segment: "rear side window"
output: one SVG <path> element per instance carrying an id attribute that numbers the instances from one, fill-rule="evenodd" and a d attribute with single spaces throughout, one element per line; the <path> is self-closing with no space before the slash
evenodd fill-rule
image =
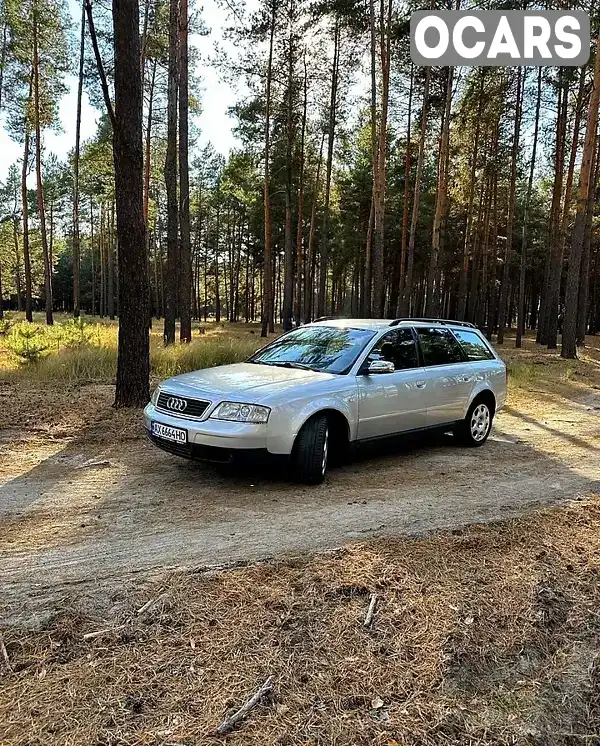
<path id="1" fill-rule="evenodd" d="M 464 330 L 453 330 L 467 356 L 470 361 L 477 361 L 494 359 L 494 355 L 480 336 L 476 332 Z"/>
<path id="2" fill-rule="evenodd" d="M 385 360 L 393 363 L 396 370 L 403 370 L 418 367 L 418 357 L 416 345 L 411 329 L 402 328 L 390 332 L 380 339 L 371 352 L 368 358 L 369 362 L 376 360 Z"/>
<path id="3" fill-rule="evenodd" d="M 430 366 L 443 365 L 464 362 L 462 350 L 456 339 L 450 331 L 446 329 L 430 328 L 418 328 L 417 331 L 419 338 L 425 366 Z"/>

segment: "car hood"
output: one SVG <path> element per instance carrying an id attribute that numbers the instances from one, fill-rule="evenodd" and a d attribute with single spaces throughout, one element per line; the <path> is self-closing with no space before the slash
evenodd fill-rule
<path id="1" fill-rule="evenodd" d="M 208 397 L 215 396 L 230 396 L 242 393 L 252 393 L 262 397 L 289 389 L 310 384 L 316 381 L 320 382 L 333 379 L 334 375 L 320 372 L 250 363 L 240 363 L 200 370 L 180 375 L 170 379 L 161 384 L 168 391 L 196 396 L 200 393 Z"/>

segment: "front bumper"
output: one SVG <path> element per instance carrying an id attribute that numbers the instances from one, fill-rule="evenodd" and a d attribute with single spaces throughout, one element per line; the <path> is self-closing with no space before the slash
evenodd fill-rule
<path id="1" fill-rule="evenodd" d="M 194 420 L 172 416 L 159 411 L 150 403 L 144 410 L 144 423 L 151 441 L 166 451 L 190 458 L 205 458 L 205 460 L 224 461 L 232 460 L 226 455 L 240 451 L 267 451 L 267 424 L 253 424 L 212 419 Z M 188 434 L 188 445 L 175 444 L 150 435 L 152 421 L 186 430 Z M 219 449 L 223 452 L 223 458 L 217 458 Z"/>

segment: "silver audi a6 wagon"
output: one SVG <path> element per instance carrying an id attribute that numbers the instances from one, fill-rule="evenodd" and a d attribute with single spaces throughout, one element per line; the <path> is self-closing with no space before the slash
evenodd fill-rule
<path id="1" fill-rule="evenodd" d="M 296 328 L 263 347 L 245 362 L 178 375 L 159 385 L 144 412 L 146 430 L 153 443 L 164 450 L 183 457 L 226 463 L 240 455 L 264 453 L 289 457 L 295 477 L 306 484 L 322 483 L 330 460 L 355 444 L 404 433 L 438 429 L 451 430 L 462 444 L 481 447 L 489 436 L 494 415 L 506 401 L 506 367 L 482 334 L 469 323 L 431 319 L 361 320 L 349 319 L 322 320 Z"/>

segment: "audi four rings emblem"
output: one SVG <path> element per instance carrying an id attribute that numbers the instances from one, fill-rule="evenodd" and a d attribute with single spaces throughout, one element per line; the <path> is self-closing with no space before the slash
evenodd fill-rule
<path id="1" fill-rule="evenodd" d="M 177 411 L 182 412 L 186 409 L 187 405 L 187 401 L 179 398 L 174 397 L 170 397 L 167 402 L 167 408 L 173 410 Z"/>

